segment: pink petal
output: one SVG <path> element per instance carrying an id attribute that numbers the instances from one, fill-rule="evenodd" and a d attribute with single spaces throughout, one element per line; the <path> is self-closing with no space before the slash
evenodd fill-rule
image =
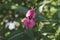
<path id="1" fill-rule="evenodd" d="M 33 28 L 35 25 L 35 24 L 34 20 L 30 20 L 29 28 Z"/>
<path id="2" fill-rule="evenodd" d="M 26 15 L 26 17 L 30 17 L 35 18 L 35 13 L 36 15 L 35 10 L 31 10 L 33 9 L 29 10 L 28 11 Z"/>
<path id="3" fill-rule="evenodd" d="M 33 19 L 29 20 L 30 19 L 25 19 L 24 21 L 24 25 L 28 28 L 33 28 L 35 25 L 35 23 Z"/>

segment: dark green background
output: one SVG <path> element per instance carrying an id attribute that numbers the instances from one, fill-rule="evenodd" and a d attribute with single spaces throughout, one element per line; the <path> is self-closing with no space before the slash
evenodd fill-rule
<path id="1" fill-rule="evenodd" d="M 60 0 L 51 0 L 53 1 L 50 0 L 46 0 L 48 1 L 52 1 L 49 3 L 44 6 L 44 9 L 42 13 L 39 13 L 38 9 L 40 5 L 43 5 L 39 3 L 43 2 L 43 0 L 0 0 L 0 40 L 55 40 L 53 39 L 58 40 L 60 40 L 60 28 L 59 30 L 60 26 Z M 24 19 L 27 11 L 32 7 L 32 6 L 34 6 L 36 11 L 36 16 L 35 20 L 36 24 L 34 28 L 30 29 L 25 28 L 22 22 L 22 19 Z M 12 30 L 10 30 L 7 28 L 5 28 L 5 24 L 4 20 L 6 20 L 7 18 L 10 22 L 12 19 L 19 22 L 20 24 L 20 25 L 17 29 L 16 31 L 16 29 Z M 15 13 L 16 14 L 20 16 L 17 18 L 14 17 Z M 13 6 L 15 8 L 10 8 Z M 47 33 L 45 36 L 44 33 Z M 47 10 L 47 11 L 46 12 L 46 10 Z M 10 16 L 11 16 L 11 17 L 10 18 Z M 47 22 L 47 20 L 48 20 L 48 21 Z M 55 24 L 55 25 L 54 26 L 54 24 Z"/>

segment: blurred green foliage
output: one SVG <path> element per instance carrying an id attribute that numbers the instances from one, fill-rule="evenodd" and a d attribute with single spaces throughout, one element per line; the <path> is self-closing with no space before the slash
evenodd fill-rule
<path id="1" fill-rule="evenodd" d="M 39 13 L 38 9 L 41 4 L 42 6 L 41 2 L 42 4 L 43 0 L 0 0 L 0 40 L 60 40 L 60 0 L 47 0 L 49 3 L 44 6 L 44 9 L 42 13 Z M 35 20 L 36 24 L 34 28 L 33 29 L 29 29 L 25 28 L 22 22 L 22 21 L 25 17 L 26 13 L 32 6 L 34 6 L 36 11 L 36 16 Z M 20 25 L 19 27 L 14 29 L 15 30 L 10 30 L 7 28 L 5 28 L 5 22 L 3 21 L 8 20 L 10 21 L 13 17 L 13 20 L 17 21 L 21 24 Z M 15 16 L 16 14 L 19 15 L 17 19 Z"/>

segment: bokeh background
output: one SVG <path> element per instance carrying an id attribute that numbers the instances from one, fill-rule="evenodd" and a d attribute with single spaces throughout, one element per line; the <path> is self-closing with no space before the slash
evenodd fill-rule
<path id="1" fill-rule="evenodd" d="M 39 6 L 41 6 L 43 1 L 44 0 L 0 0 L 0 40 L 60 40 L 60 0 L 46 0 L 49 2 L 44 6 L 43 10 L 44 9 L 42 13 L 40 13 L 38 9 L 39 9 Z M 25 17 L 26 13 L 32 6 L 34 6 L 36 11 L 36 16 L 35 20 L 36 24 L 34 28 L 30 29 L 27 29 L 23 24 L 23 22 L 22 22 Z M 6 21 L 16 21 L 20 23 L 20 26 L 18 27 L 16 26 L 14 30 L 10 30 L 7 28 L 5 26 L 6 22 L 5 24 Z M 17 25 L 17 24 L 16 23 L 16 25 Z"/>

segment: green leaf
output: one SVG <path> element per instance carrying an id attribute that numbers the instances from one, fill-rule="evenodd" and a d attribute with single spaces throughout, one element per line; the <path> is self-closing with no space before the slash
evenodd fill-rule
<path id="1" fill-rule="evenodd" d="M 20 6 L 19 6 L 14 10 L 16 11 L 24 14 L 29 10 L 27 8 Z"/>

